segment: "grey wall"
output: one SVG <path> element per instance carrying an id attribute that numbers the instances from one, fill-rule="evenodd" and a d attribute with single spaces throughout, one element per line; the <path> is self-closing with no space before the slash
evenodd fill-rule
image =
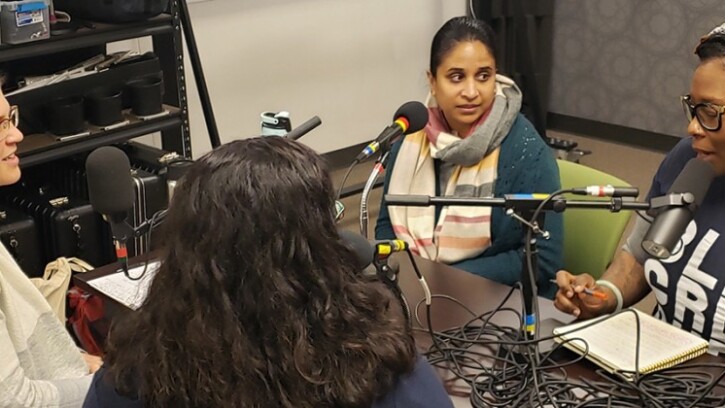
<path id="1" fill-rule="evenodd" d="M 552 76 L 549 108 L 550 112 L 677 136 L 684 136 L 686 124 L 678 97 L 689 92 L 691 75 L 698 60 L 692 52 L 700 37 L 725 20 L 725 0 L 556 0 L 554 22 Z"/>

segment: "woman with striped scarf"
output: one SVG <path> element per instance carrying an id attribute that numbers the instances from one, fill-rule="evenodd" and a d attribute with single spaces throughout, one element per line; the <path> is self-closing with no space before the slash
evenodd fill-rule
<path id="1" fill-rule="evenodd" d="M 520 90 L 512 80 L 497 73 L 493 31 L 485 22 L 468 17 L 458 17 L 450 20 L 439 29 L 432 42 L 430 69 L 427 74 L 430 86 L 428 100 L 429 120 L 424 130 L 407 136 L 392 145 L 385 183 L 385 194 L 449 195 L 475 197 L 498 197 L 513 193 L 550 193 L 560 188 L 559 173 L 553 154 L 533 126 L 520 112 L 522 98 Z M 485 207 L 417 207 L 387 206 L 383 198 L 376 228 L 376 239 L 398 238 L 407 241 L 413 251 L 424 258 L 445 263 L 511 286 L 521 280 L 523 249 L 523 229 L 519 222 L 504 213 L 504 209 Z M 539 239 L 539 294 L 552 298 L 557 288 L 550 281 L 562 264 L 562 222 L 560 214 L 546 214 L 545 229 L 552 235 L 549 240 Z"/>

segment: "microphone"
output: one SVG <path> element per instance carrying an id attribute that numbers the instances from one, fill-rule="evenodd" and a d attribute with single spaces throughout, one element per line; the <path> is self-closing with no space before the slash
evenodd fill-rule
<path id="1" fill-rule="evenodd" d="M 126 240 L 134 236 L 134 229 L 126 221 L 129 211 L 133 208 L 134 194 L 130 163 L 128 158 L 124 152 L 116 147 L 104 146 L 93 151 L 88 157 L 85 164 L 87 177 L 89 200 L 91 205 L 95 211 L 99 212 L 110 225 L 118 259 L 122 264 L 125 273 L 128 269 L 127 260 Z"/>
<path id="2" fill-rule="evenodd" d="M 361 270 L 365 269 L 374 261 L 374 250 L 370 242 L 361 235 L 351 231 L 338 229 L 338 233 L 344 245 L 354 253 L 356 260 L 356 266 Z"/>
<path id="3" fill-rule="evenodd" d="M 685 166 L 673 183 L 665 196 L 651 199 L 652 208 L 663 207 L 656 215 L 642 241 L 642 248 L 650 255 L 659 259 L 669 258 L 693 217 L 696 210 L 702 202 L 715 175 L 713 167 L 705 161 L 692 158 Z"/>
<path id="4" fill-rule="evenodd" d="M 400 252 L 404 251 L 408 249 L 408 245 L 405 241 L 398 239 L 390 240 L 374 241 L 373 243 L 376 260 L 382 260 L 386 259 L 393 253 Z"/>
<path id="5" fill-rule="evenodd" d="M 388 265 L 388 258 L 392 253 L 405 251 L 408 247 L 407 243 L 399 239 L 392 240 L 370 241 L 361 235 L 352 231 L 338 229 L 339 235 L 345 246 L 349 248 L 355 255 L 357 261 L 356 266 L 366 274 L 371 264 L 374 265 L 377 271 L 380 267 L 380 272 L 385 274 L 389 279 L 394 280 L 391 276 L 396 275 L 399 268 L 397 263 L 391 262 Z"/>
<path id="6" fill-rule="evenodd" d="M 428 110 L 422 103 L 415 101 L 410 101 L 402 105 L 396 112 L 393 118 L 393 124 L 385 128 L 376 139 L 363 149 L 359 155 L 355 158 L 355 162 L 359 162 L 370 157 L 379 150 L 380 146 L 390 142 L 400 136 L 416 132 L 424 128 L 428 120 Z"/>
<path id="7" fill-rule="evenodd" d="M 639 194 L 639 189 L 636 187 L 617 187 L 610 185 L 599 186 L 598 184 L 584 187 L 572 189 L 572 193 L 578 195 L 584 195 L 598 197 L 637 197 Z"/>
<path id="8" fill-rule="evenodd" d="M 293 129 L 283 137 L 293 140 L 296 140 L 309 132 L 321 124 L 321 119 L 317 116 L 315 116 L 310 119 L 299 126 Z"/>

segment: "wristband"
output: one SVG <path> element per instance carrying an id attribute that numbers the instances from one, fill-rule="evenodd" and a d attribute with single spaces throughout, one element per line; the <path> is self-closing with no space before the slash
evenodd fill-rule
<path id="1" fill-rule="evenodd" d="M 619 288 L 611 282 L 607 280 L 601 279 L 595 282 L 598 286 L 605 287 L 611 289 L 615 296 L 617 302 L 616 307 L 614 313 L 616 313 L 622 310 L 623 304 L 623 296 Z"/>

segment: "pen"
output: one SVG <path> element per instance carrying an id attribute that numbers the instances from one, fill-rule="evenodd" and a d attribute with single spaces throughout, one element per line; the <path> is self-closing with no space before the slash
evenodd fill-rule
<path id="1" fill-rule="evenodd" d="M 603 292 L 585 287 L 583 291 L 585 294 L 596 297 L 597 298 L 602 300 L 606 300 L 607 298 L 607 294 Z M 555 279 L 551 279 L 550 282 L 555 283 L 557 283 Z"/>

